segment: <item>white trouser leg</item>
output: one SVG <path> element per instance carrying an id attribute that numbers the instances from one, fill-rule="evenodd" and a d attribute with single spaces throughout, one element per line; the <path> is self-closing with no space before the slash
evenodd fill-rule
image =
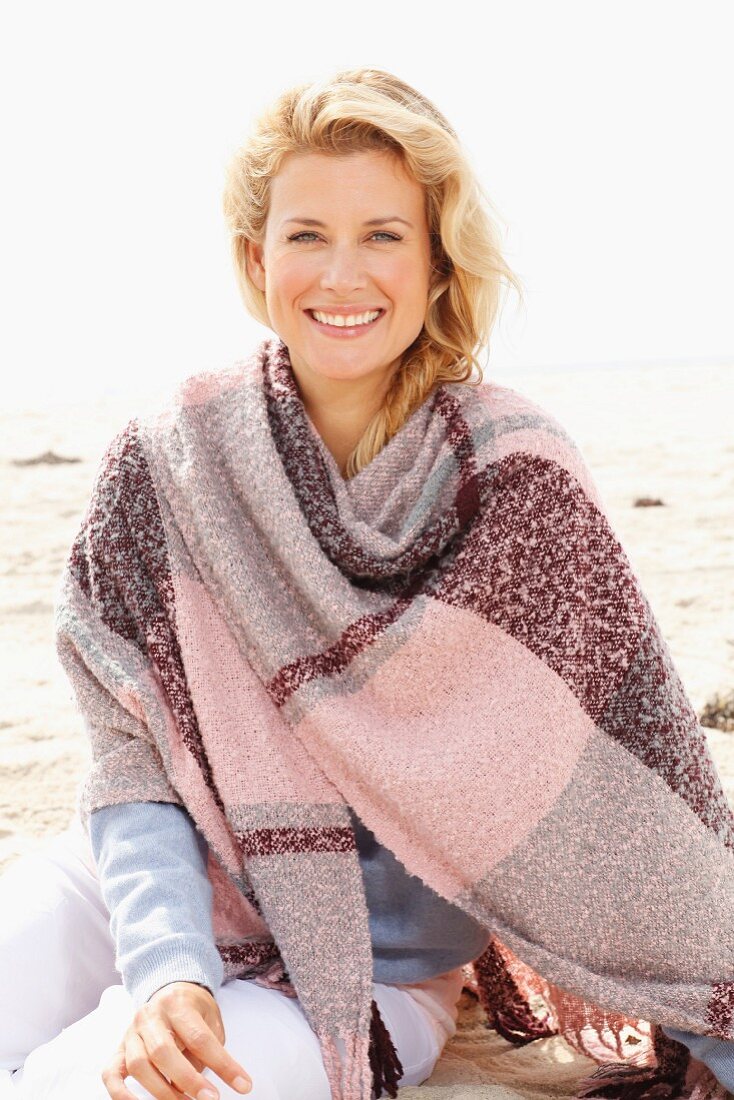
<path id="1" fill-rule="evenodd" d="M 225 1046 L 250 1074 L 254 1085 L 249 1100 L 329 1100 L 330 1092 L 318 1042 L 304 1014 L 299 1001 L 245 979 L 226 982 L 216 994 L 225 1030 Z M 121 984 L 104 991 L 98 1007 L 50 1042 L 30 1053 L 22 1069 L 12 1075 L 6 1095 L 14 1100 L 110 1100 L 100 1074 L 111 1059 L 133 1017 L 132 1002 Z M 375 983 L 373 987 L 378 1006 L 406 1071 L 400 1085 L 419 1085 L 431 1074 L 441 1051 L 429 1014 L 402 988 Z M 208 1068 L 203 1075 L 213 1081 L 223 1100 L 242 1098 Z M 126 1078 L 126 1087 L 135 1096 L 147 1100 L 152 1096 L 134 1077 Z"/>
<path id="2" fill-rule="evenodd" d="M 100 892 L 89 842 L 76 818 L 66 831 L 46 841 L 37 851 L 18 858 L 0 877 L 0 1069 L 14 1070 L 21 1066 L 29 1053 L 95 1008 L 105 988 L 122 980 L 114 965 L 114 943 L 109 928 L 109 915 Z"/>

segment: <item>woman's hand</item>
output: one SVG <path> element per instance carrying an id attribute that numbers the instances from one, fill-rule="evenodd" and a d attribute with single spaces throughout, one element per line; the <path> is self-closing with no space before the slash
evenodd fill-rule
<path id="1" fill-rule="evenodd" d="M 219 1095 L 213 1083 L 202 1075 L 201 1069 L 210 1068 L 238 1092 L 248 1093 L 253 1085 L 249 1076 L 223 1046 L 225 1035 L 219 1007 L 209 990 L 195 983 L 178 981 L 165 985 L 138 1009 L 112 1061 L 102 1073 L 103 1082 L 113 1100 L 137 1100 L 124 1084 L 125 1077 L 131 1076 L 141 1083 L 156 1100 L 180 1100 L 182 1094 L 198 1100 L 213 1100 Z"/>

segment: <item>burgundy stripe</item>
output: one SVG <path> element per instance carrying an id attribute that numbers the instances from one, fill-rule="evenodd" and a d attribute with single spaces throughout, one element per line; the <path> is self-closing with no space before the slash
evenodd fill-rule
<path id="1" fill-rule="evenodd" d="M 330 647 L 321 653 L 297 659 L 282 667 L 266 686 L 267 691 L 277 706 L 281 706 L 303 684 L 312 680 L 338 674 L 366 649 L 390 625 L 399 617 L 410 603 L 408 598 L 398 600 L 382 613 L 363 616 L 345 629 L 338 640 Z"/>
<path id="2" fill-rule="evenodd" d="M 275 941 L 259 941 L 237 944 L 225 945 L 217 944 L 217 950 L 224 963 L 231 966 L 254 967 L 260 966 L 275 959 L 280 958 L 280 953 Z"/>
<path id="3" fill-rule="evenodd" d="M 713 988 L 713 993 L 707 1008 L 707 1020 L 711 1025 L 716 1036 L 728 1040 L 734 1040 L 734 980 L 717 983 Z"/>
<path id="4" fill-rule="evenodd" d="M 352 826 L 316 826 L 261 828 L 235 833 L 244 856 L 271 855 L 279 855 L 295 853 L 334 852 L 343 852 L 356 850 L 356 843 Z"/>
<path id="5" fill-rule="evenodd" d="M 465 528 L 481 506 L 480 484 L 477 475 L 475 446 L 471 431 L 467 422 L 461 413 L 461 407 L 457 399 L 448 394 L 442 386 L 438 391 L 435 401 L 435 409 L 444 419 L 446 423 L 447 438 L 453 450 L 457 460 L 459 475 L 454 507 L 457 525 L 460 530 Z"/>
<path id="6" fill-rule="evenodd" d="M 450 605 L 465 608 L 495 624 L 529 648 L 570 686 L 594 721 L 599 719 L 630 665 L 646 625 L 646 610 L 633 577 L 605 520 L 569 473 L 553 462 L 533 456 L 508 455 L 496 469 L 493 483 L 496 499 L 472 527 L 461 548 L 432 591 L 432 595 Z"/>
<path id="7" fill-rule="evenodd" d="M 137 421 L 133 419 L 110 443 L 102 459 L 90 505 L 71 550 L 69 567 L 86 596 L 93 602 L 108 629 L 135 645 L 153 664 L 185 744 L 198 765 L 207 786 L 221 811 L 225 811 L 214 781 L 191 698 L 176 632 L 176 610 L 165 530 L 152 478 L 139 438 Z"/>

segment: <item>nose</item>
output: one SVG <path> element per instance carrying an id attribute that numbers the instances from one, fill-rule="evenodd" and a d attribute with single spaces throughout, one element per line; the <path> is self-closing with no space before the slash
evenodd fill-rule
<path id="1" fill-rule="evenodd" d="M 347 296 L 354 291 L 367 285 L 367 278 L 358 248 L 347 245 L 341 247 L 337 246 L 330 250 L 324 261 L 324 266 L 320 280 L 321 289 L 330 291 L 339 296 Z"/>

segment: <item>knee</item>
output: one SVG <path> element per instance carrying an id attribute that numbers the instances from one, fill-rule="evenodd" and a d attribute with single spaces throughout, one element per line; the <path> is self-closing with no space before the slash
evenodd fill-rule
<path id="1" fill-rule="evenodd" d="M 225 1047 L 252 1079 L 253 1087 L 247 1100 L 292 1100 L 296 1096 L 301 1100 L 330 1100 L 331 1094 L 318 1040 L 309 1023 L 298 1000 L 285 996 L 280 990 L 265 988 L 252 981 L 235 979 L 224 984 L 217 995 L 225 1031 Z M 239 1095 L 212 1075 L 223 1099 L 232 1100 Z"/>
<path id="2" fill-rule="evenodd" d="M 217 997 L 225 1030 L 225 1046 L 253 1080 L 252 1100 L 291 1100 L 295 1095 L 301 1100 L 330 1100 L 331 1093 L 318 1040 L 298 1000 L 287 997 L 278 990 L 264 988 L 251 981 L 236 980 L 223 984 Z M 400 1086 L 419 1085 L 431 1075 L 441 1052 L 435 1030 L 425 1011 L 405 992 L 397 988 L 377 985 L 375 991 L 378 1006 L 395 1045 L 404 1070 Z M 339 1039 L 336 1045 L 344 1058 L 344 1043 Z M 228 1098 L 238 1095 L 233 1091 L 221 1091 Z"/>

